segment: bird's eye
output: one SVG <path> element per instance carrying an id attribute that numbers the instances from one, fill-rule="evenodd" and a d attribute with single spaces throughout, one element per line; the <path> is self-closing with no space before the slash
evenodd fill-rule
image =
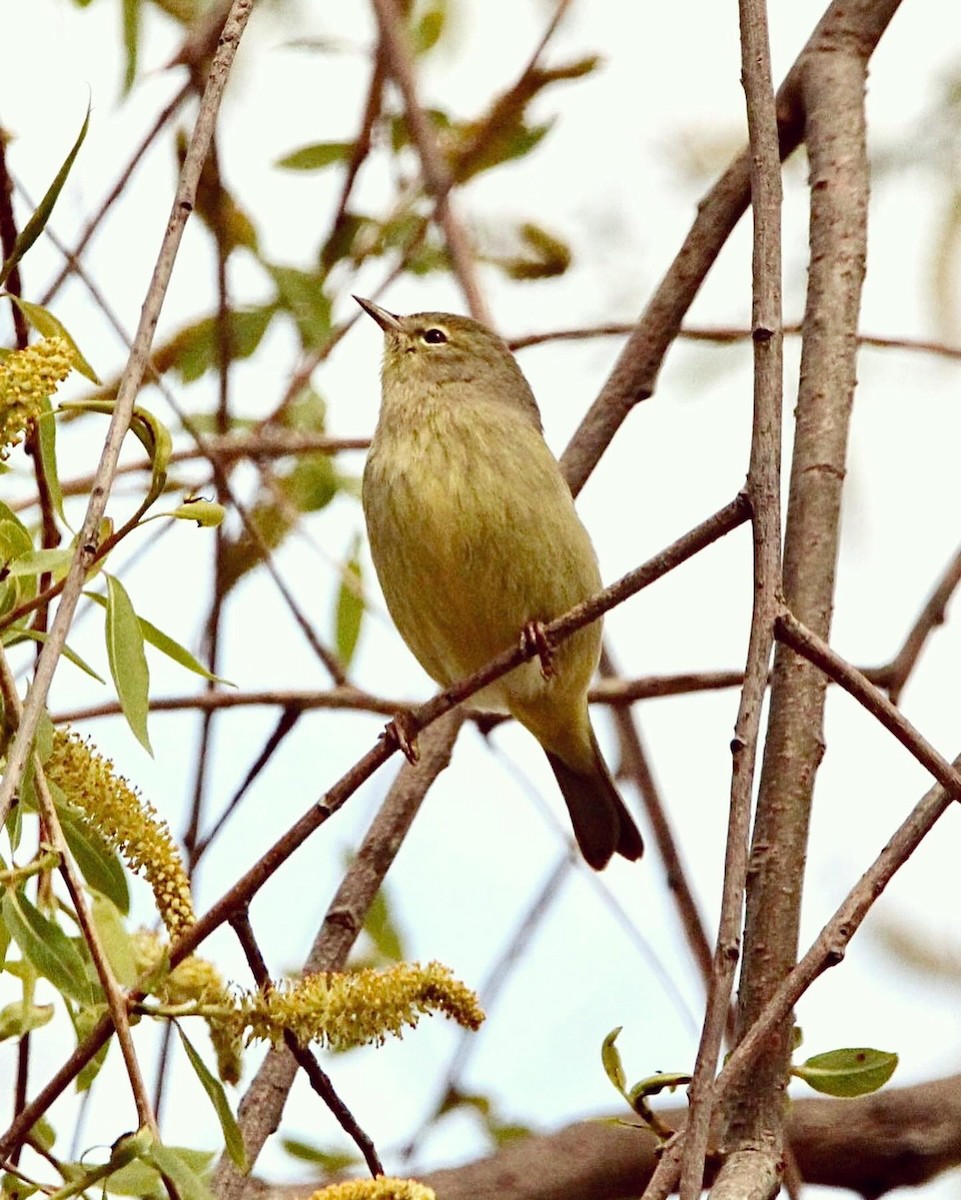
<path id="1" fill-rule="evenodd" d="M 441 344 L 448 342 L 448 337 L 444 330 L 434 327 L 425 330 L 422 334 L 422 340 L 429 344 Z"/>

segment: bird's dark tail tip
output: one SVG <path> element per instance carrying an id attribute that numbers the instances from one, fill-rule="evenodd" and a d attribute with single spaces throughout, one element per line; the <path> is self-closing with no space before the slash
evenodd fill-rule
<path id="1" fill-rule="evenodd" d="M 555 754 L 548 752 L 547 757 L 568 807 L 576 839 L 586 862 L 597 871 L 604 868 L 615 852 L 632 861 L 641 858 L 644 849 L 642 837 L 627 809 L 599 752 L 595 746 L 595 769 L 587 773 L 575 770 Z"/>

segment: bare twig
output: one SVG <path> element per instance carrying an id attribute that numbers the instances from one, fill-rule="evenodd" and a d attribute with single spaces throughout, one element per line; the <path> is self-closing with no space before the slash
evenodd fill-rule
<path id="1" fill-rule="evenodd" d="M 707 989 L 710 982 L 712 959 L 710 945 L 703 920 L 694 897 L 678 847 L 677 841 L 646 753 L 638 724 L 633 713 L 625 707 L 616 706 L 613 717 L 620 741 L 620 774 L 632 780 L 638 788 L 665 871 L 666 884 L 672 896 L 690 952 Z M 616 671 L 609 649 L 605 646 L 602 652 L 600 667 L 602 678 L 600 686 L 592 689 L 591 699 L 596 701 L 609 685 L 617 686 L 620 681 L 609 678 Z M 738 686 L 744 676 L 738 672 Z"/>
<path id="2" fill-rule="evenodd" d="M 443 230 L 453 269 L 464 294 L 470 313 L 479 320 L 491 325 L 486 305 L 476 277 L 476 267 L 473 254 L 463 226 L 455 215 L 450 197 L 453 182 L 446 164 L 439 150 L 434 132 L 418 98 L 412 58 L 405 28 L 394 0 L 372 0 L 378 23 L 382 48 L 390 72 L 402 96 L 410 137 L 419 155 L 425 188 L 434 202 L 436 218 Z"/>
<path id="3" fill-rule="evenodd" d="M 959 550 L 948 565 L 911 628 L 896 656 L 886 665 L 873 671 L 874 681 L 886 690 L 892 703 L 897 704 L 905 685 L 918 660 L 928 638 L 938 626 L 944 623 L 948 604 L 961 582 L 961 550 Z"/>
<path id="4" fill-rule="evenodd" d="M 627 337 L 636 329 L 636 323 L 611 322 L 592 326 L 551 330 L 508 338 L 507 343 L 513 351 L 557 341 L 585 340 L 600 337 Z M 943 342 L 925 339 L 864 334 L 858 334 L 858 344 L 862 347 L 899 350 L 942 357 L 955 361 L 961 359 L 961 347 L 949 345 Z M 749 342 L 752 338 L 752 330 L 745 326 L 683 326 L 675 335 L 681 340 L 727 345 Z M 783 326 L 783 335 L 798 335 L 803 331 L 800 323 L 790 323 Z"/>
<path id="5" fill-rule="evenodd" d="M 786 609 L 778 613 L 775 629 L 778 640 L 796 652 L 856 698 L 957 800 L 961 801 L 961 777 L 881 691 L 868 680 L 866 676 L 844 660 L 821 638 Z"/>
<path id="6" fill-rule="evenodd" d="M 383 1167 L 374 1144 L 335 1090 L 331 1081 L 309 1048 L 302 1046 L 289 1031 L 284 1031 L 284 1039 L 286 1047 L 308 1079 L 313 1089 L 360 1151 L 373 1177 L 384 1174 Z M 246 906 L 231 918 L 230 923 L 238 938 L 258 988 L 265 993 L 272 991 L 273 985 L 250 922 Z"/>

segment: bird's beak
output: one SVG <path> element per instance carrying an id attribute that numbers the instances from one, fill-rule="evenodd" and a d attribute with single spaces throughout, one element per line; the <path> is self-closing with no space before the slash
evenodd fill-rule
<path id="1" fill-rule="evenodd" d="M 354 299 L 380 327 L 385 332 L 400 332 L 402 327 L 397 316 L 369 300 L 355 295 Z"/>

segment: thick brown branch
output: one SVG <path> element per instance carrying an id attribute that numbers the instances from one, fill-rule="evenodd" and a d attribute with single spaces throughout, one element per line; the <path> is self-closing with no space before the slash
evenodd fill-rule
<path id="1" fill-rule="evenodd" d="M 850 36 L 837 36 L 814 45 L 802 59 L 798 80 L 806 116 L 806 141 L 811 168 L 810 265 L 783 565 L 785 598 L 792 611 L 819 636 L 827 638 L 831 623 L 839 536 L 841 494 L 856 373 L 857 327 L 866 254 L 868 176 L 863 107 L 867 59 L 860 43 Z M 826 683 L 822 674 L 780 645 L 775 655 L 769 719 L 754 828 L 739 994 L 738 1028 L 742 1038 L 753 1025 L 796 960 L 809 816 L 817 769 L 823 754 L 823 717 Z M 789 1016 L 769 1031 L 769 1040 L 754 1062 L 750 1079 L 736 1084 L 727 1102 L 727 1149 L 760 1150 L 779 1160 L 792 1026 Z"/>
<path id="2" fill-rule="evenodd" d="M 841 1100 L 805 1097 L 792 1102 L 787 1128 L 788 1140 L 805 1182 L 843 1188 L 867 1197 L 877 1197 L 899 1187 L 918 1186 L 961 1161 L 961 1074 L 923 1084 L 887 1090 L 861 1099 Z M 421 1177 L 443 1200 L 626 1200 L 637 1196 L 654 1170 L 656 1141 L 650 1134 L 600 1121 L 576 1123 L 556 1133 L 509 1144 L 496 1155 L 453 1169 L 437 1171 Z M 677 1125 L 684 1121 L 684 1111 L 679 1109 L 662 1114 L 669 1124 Z M 285 1194 L 293 1200 L 293 1189 Z"/>

